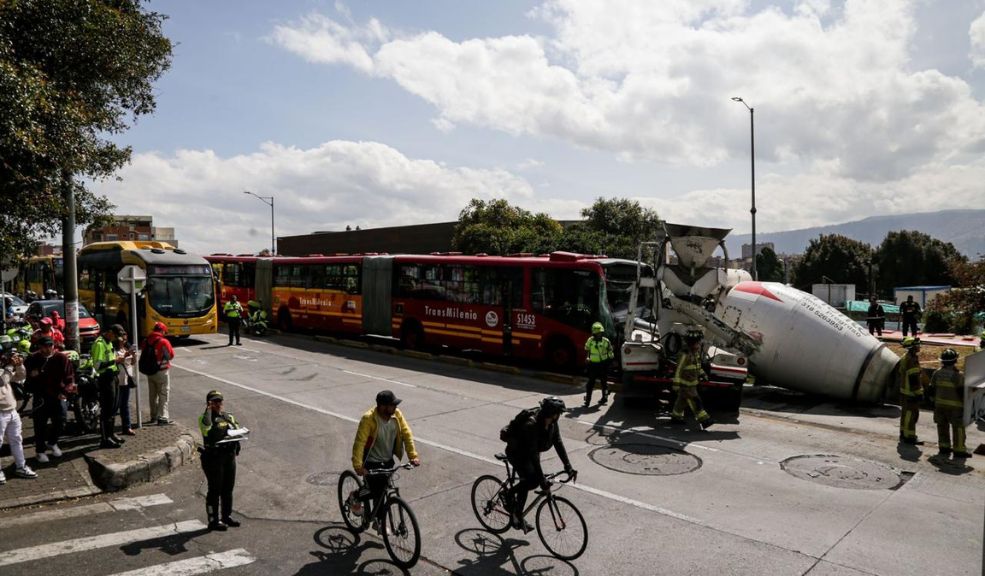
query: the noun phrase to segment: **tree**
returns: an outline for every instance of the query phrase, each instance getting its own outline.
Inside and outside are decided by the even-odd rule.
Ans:
[[[976,320],[976,314],[985,313],[985,257],[980,257],[978,261],[956,260],[952,261],[950,268],[950,274],[955,281],[954,288],[950,291],[935,298],[928,307],[928,314],[940,315],[946,322],[945,329],[960,334],[970,334]]]
[[[880,291],[889,294],[895,287],[921,285],[955,285],[957,280],[952,273],[952,264],[959,262],[967,262],[967,258],[960,254],[954,246],[917,231],[893,231],[888,234],[875,252],[874,261],[878,270],[877,278]]]
[[[57,234],[67,210],[63,198],[68,186],[74,187],[77,223],[82,225],[110,212],[111,204],[88,189],[86,183],[107,178],[128,161],[132,150],[108,139],[128,128],[129,119],[154,111],[155,101],[151,85],[170,65],[172,44],[160,31],[164,16],[144,10],[140,0],[0,0],[0,198],[4,208],[0,216],[0,255],[28,255],[39,239]]]
[[[868,285],[869,264],[872,257],[872,249],[869,245],[841,235],[821,235],[816,239],[812,239],[802,258],[793,268],[793,284],[799,289],[810,292],[812,284],[828,281],[835,283],[853,284],[864,287]]]
[[[767,246],[762,248],[757,256],[756,265],[757,263],[757,273],[759,281],[772,282],[784,282],[784,265],[773,250]]]
[[[496,255],[504,255],[523,252],[540,254],[557,250],[563,230],[559,223],[542,213],[534,214],[521,208],[512,206],[503,198],[487,202],[475,198],[460,212],[459,221],[453,233],[452,244],[455,249],[469,254],[484,253]]]
[[[639,242],[654,240],[661,225],[657,214],[654,210],[642,207],[637,201],[622,198],[604,199],[600,196],[590,208],[583,209],[581,213],[585,221],[573,225],[566,231],[563,244],[566,250],[577,252],[595,254],[605,254],[611,257],[637,259]]]

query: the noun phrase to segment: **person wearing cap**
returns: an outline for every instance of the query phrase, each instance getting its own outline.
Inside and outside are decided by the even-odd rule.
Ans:
[[[949,456],[952,452],[955,458],[964,459],[973,457],[966,447],[966,433],[964,421],[964,413],[965,381],[964,376],[956,366],[959,355],[953,348],[946,348],[940,355],[941,368],[935,371],[931,378],[931,387],[934,392],[934,420],[937,426],[938,436],[939,456]]]
[[[38,329],[32,335],[32,351],[36,350],[38,346],[38,340],[42,337],[49,337],[53,340],[55,348],[59,350],[64,350],[64,336],[62,332],[55,327],[51,318],[45,317],[38,320]]]
[[[371,504],[377,500],[386,489],[388,478],[384,475],[366,475],[367,470],[389,469],[393,467],[395,461],[402,459],[405,449],[410,463],[416,466],[420,466],[420,459],[414,443],[411,429],[398,406],[401,402],[391,390],[383,390],[376,395],[376,406],[364,413],[360,419],[352,449],[352,466],[358,475],[365,476],[368,493],[361,495],[367,513],[372,513]]]
[[[907,337],[908,331],[915,338],[918,334],[917,322],[922,314],[920,304],[914,301],[913,296],[909,295],[906,300],[899,307],[901,318],[900,322],[903,337]]]
[[[147,374],[150,408],[150,421],[156,421],[158,425],[171,425],[169,410],[170,374],[171,361],[174,357],[175,353],[172,345],[166,337],[167,331],[166,325],[161,322],[156,322],[152,332],[146,339],[142,353],[149,353],[154,354],[158,367],[158,372],[151,374]]]
[[[37,462],[44,464],[50,462],[47,452],[57,459],[63,454],[57,444],[64,425],[64,416],[61,403],[70,394],[75,393],[74,368],[68,356],[55,348],[53,339],[47,335],[38,339],[39,349],[28,356],[24,363],[27,374],[28,388],[33,391],[32,412]]]
[[[90,350],[92,363],[97,375],[97,384],[100,404],[101,448],[119,448],[125,441],[115,434],[115,421],[117,409],[117,377],[124,359],[116,355],[115,349],[117,341],[125,334],[125,330],[118,323],[106,328],[103,332],[94,342]]]
[[[924,398],[924,392],[922,384],[922,372],[919,356],[921,340],[913,336],[903,338],[902,347],[907,351],[897,367],[897,379],[901,396],[900,441],[907,444],[915,445],[922,444],[917,438],[916,427],[920,414],[920,407]]]
[[[691,328],[687,331],[684,338],[685,348],[679,355],[674,377],[673,384],[677,391],[677,396],[672,409],[671,418],[672,422],[681,424],[685,422],[685,409],[689,408],[703,429],[708,428],[715,423],[703,406],[697,388],[700,380],[704,375],[702,367],[702,345],[703,333],[698,329]]]
[[[199,419],[199,428],[203,438],[201,464],[207,480],[206,508],[210,530],[224,531],[229,527],[238,527],[242,524],[231,517],[236,470],[236,458],[240,450],[240,441],[222,442],[228,438],[229,431],[240,427],[233,415],[223,410],[223,394],[217,390],[207,392],[205,410]]]
[[[65,321],[57,310],[52,309],[49,314],[53,324],[54,328],[62,332],[66,331],[65,330]]]
[[[134,378],[135,350],[129,343],[124,332],[116,342],[115,354],[123,360],[119,365],[120,369],[117,374],[117,401],[121,427],[121,435],[134,436],[135,432],[132,428],[130,400],[130,389],[137,387]]]
[[[238,301],[237,295],[233,294],[230,300],[225,303],[223,310],[227,323],[229,331],[229,341],[228,345],[232,346],[235,338],[235,345],[241,345],[240,338],[240,330],[241,318],[243,314],[243,307]]]
[[[614,351],[611,342],[604,334],[604,328],[601,322],[595,322],[592,326],[592,334],[583,345],[586,355],[586,368],[588,377],[584,402],[584,406],[589,407],[596,380],[600,382],[602,395],[599,404],[603,405],[607,404],[608,394],[608,386],[607,375],[609,366],[614,358]]]

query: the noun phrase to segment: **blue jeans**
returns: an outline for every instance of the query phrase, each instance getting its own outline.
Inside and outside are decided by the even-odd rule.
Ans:
[[[126,386],[118,386],[118,395],[119,411],[122,429],[124,431],[131,429],[130,398],[130,388]]]

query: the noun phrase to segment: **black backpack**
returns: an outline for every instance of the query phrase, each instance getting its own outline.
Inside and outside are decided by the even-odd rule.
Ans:
[[[157,359],[156,351],[152,345],[145,344],[141,351],[138,363],[138,369],[141,374],[148,375],[154,375],[160,371],[160,365]]]
[[[512,419],[508,425],[503,427],[500,431],[500,440],[508,443],[516,434],[519,429],[531,418],[535,418],[539,411],[539,407],[527,409],[521,411]]]

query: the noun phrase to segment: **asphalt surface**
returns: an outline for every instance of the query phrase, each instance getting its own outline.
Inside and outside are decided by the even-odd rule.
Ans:
[[[416,512],[423,534],[422,559],[410,574],[686,574],[877,575],[981,574],[985,509],[985,459],[937,461],[931,413],[923,412],[918,429],[925,446],[898,447],[897,408],[848,408],[776,390],[752,393],[738,420],[718,424],[708,431],[676,427],[646,411],[626,410],[619,404],[574,410],[561,422],[565,442],[579,476],[577,484],[560,489],[584,514],[590,534],[585,555],[569,563],[551,557],[534,534],[511,530],[499,537],[482,530],[470,508],[470,488],[480,474],[503,474],[493,455],[503,449],[497,432],[519,409],[529,407],[546,395],[559,394],[572,406],[580,405],[582,390],[556,383],[287,336],[227,348],[219,335],[178,347],[172,379],[172,416],[192,429],[210,388],[223,390],[227,409],[252,431],[239,459],[235,509],[244,526],[221,534],[205,531],[203,475],[195,462],[162,479],[123,492],[0,513],[0,573],[24,575],[57,573],[74,575],[195,573],[248,574],[398,574],[376,532],[355,536],[344,529],[335,499],[337,475],[348,468],[355,423],[383,387],[394,390],[413,429],[424,464],[399,476],[400,491]],[[983,431],[968,429],[971,448],[985,440]],[[545,455],[545,470],[560,467],[551,451]],[[153,497],[139,504],[118,499]]]

